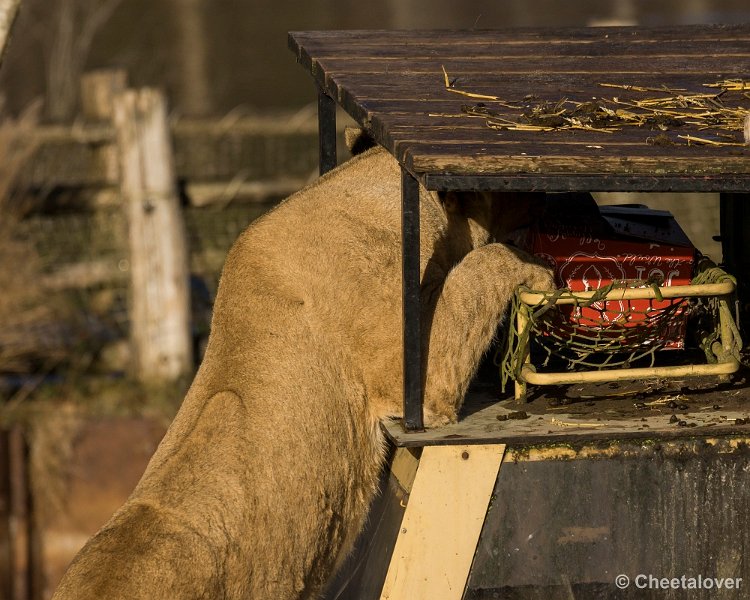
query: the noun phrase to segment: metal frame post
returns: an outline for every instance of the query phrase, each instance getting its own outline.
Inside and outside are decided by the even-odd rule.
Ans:
[[[750,325],[750,285],[747,281],[750,277],[750,239],[747,234],[750,229],[750,193],[720,193],[720,235],[722,246],[722,263],[727,272],[737,277],[738,286],[737,295],[739,302],[740,324],[741,329]]]
[[[419,183],[407,170],[402,168],[402,279],[403,327],[404,425],[406,430],[415,431],[423,430],[424,426],[422,404],[423,395],[420,308],[420,258]],[[322,175],[333,169],[337,164],[336,141],[336,102],[319,86],[318,91],[318,113],[320,174]]]
[[[411,431],[424,430],[422,403],[423,397],[420,307],[420,245],[419,184],[412,174],[402,167],[402,291],[403,313],[403,344],[404,348],[403,363],[404,389],[404,429]]]
[[[336,118],[336,103],[320,86],[318,89],[318,114],[319,136],[319,171],[321,176],[336,167],[337,163]]]

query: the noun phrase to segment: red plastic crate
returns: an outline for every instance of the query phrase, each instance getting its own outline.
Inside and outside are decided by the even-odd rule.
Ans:
[[[525,249],[553,266],[557,285],[575,291],[588,291],[606,287],[614,281],[646,281],[668,286],[689,285],[692,279],[696,250],[670,213],[637,206],[603,207],[599,209],[589,195],[566,195],[562,198],[549,200],[544,216],[531,227],[524,243]],[[661,300],[600,301],[588,307],[560,306],[580,328],[623,326],[628,327],[648,327],[650,319],[659,312],[676,304],[684,303],[683,299]],[[677,309],[665,333],[666,339],[665,348],[683,348],[686,328],[685,310]]]

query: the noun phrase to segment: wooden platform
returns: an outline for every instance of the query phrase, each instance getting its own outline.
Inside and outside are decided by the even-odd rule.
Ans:
[[[458,423],[419,432],[405,432],[400,420],[383,421],[382,426],[387,436],[396,446],[409,447],[454,444],[506,444],[511,448],[541,445],[578,445],[609,441],[697,438],[750,436],[750,404],[746,400],[750,391],[744,374],[740,374],[730,383],[721,383],[715,378],[699,378],[691,380],[665,380],[650,382],[628,382],[535,388],[530,403],[520,404],[511,399],[502,400],[496,388],[476,385],[468,394]]]
[[[289,43],[303,67],[310,71],[324,92],[333,98],[429,189],[471,189],[569,191],[699,191],[747,192],[750,188],[750,147],[687,144],[685,136],[706,137],[706,131],[682,118],[684,124],[667,128],[625,127],[612,133],[577,130],[553,131],[512,131],[489,128],[484,117],[466,114],[489,109],[500,118],[517,122],[522,113],[546,101],[553,104],[565,99],[586,103],[597,97],[626,102],[668,94],[720,94],[722,90],[705,85],[746,76],[750,52],[750,25],[665,28],[637,28],[533,29],[489,31],[343,31],[290,33]],[[750,89],[722,93],[719,101],[725,105],[750,110]],[[639,86],[647,91],[607,87],[602,85]],[[736,142],[743,140],[741,128],[730,138]],[[447,74],[451,89],[446,88],[443,68]]]

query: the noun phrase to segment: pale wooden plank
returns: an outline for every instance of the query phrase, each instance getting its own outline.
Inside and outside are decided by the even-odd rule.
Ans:
[[[505,445],[432,447],[424,448],[380,600],[461,600],[478,540],[505,449]]]

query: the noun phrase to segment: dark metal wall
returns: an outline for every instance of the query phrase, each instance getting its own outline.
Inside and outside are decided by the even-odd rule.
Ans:
[[[750,589],[750,564],[744,557],[750,546],[750,451],[743,446],[736,450],[700,445],[668,452],[657,444],[629,448],[627,459],[621,451],[609,458],[504,462],[499,475],[495,497],[488,515],[474,562],[466,600],[493,598],[533,600],[622,598],[703,599],[747,597],[748,590],[653,590],[636,588],[635,578],[641,574],[658,578],[691,577],[744,578],[745,585]],[[631,584],[622,591],[614,584],[617,575],[627,575]]]
[[[560,458],[571,453],[568,447],[542,449],[542,456],[534,449],[516,453],[518,459],[503,462],[477,549],[464,600],[571,600],[639,599],[670,600],[737,599],[747,597],[750,586],[750,562],[744,557],[750,550],[750,449],[742,442],[721,441],[717,443],[687,440],[662,444],[657,441],[640,444],[604,443],[587,458]],[[393,477],[385,478],[370,518],[354,552],[327,591],[326,600],[378,600],[408,497]],[[667,578],[742,578],[739,589],[642,589],[635,584],[639,575]],[[623,590],[614,584],[618,575],[626,575],[631,583]]]

